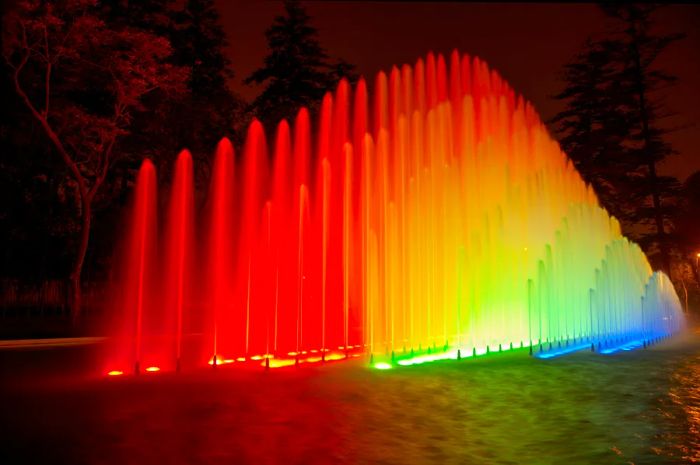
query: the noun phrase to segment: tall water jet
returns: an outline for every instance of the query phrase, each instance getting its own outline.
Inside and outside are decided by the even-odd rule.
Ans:
[[[305,301],[304,288],[304,282],[306,279],[304,262],[306,237],[309,235],[306,232],[305,226],[308,221],[308,192],[306,186],[302,184],[299,188],[298,215],[297,254],[297,283],[296,334],[295,347],[293,354],[297,359],[302,349],[303,339],[304,305]]]
[[[241,338],[235,331],[237,323],[233,317],[234,294],[233,289],[237,259],[235,247],[237,235],[235,219],[236,210],[234,201],[235,197],[234,154],[230,141],[223,139],[217,146],[213,164],[208,207],[208,230],[206,234],[207,257],[205,266],[208,288],[203,298],[206,302],[207,314],[205,326],[206,341],[203,348],[207,358],[215,365],[223,359],[220,355],[232,352],[231,348]]]
[[[188,150],[184,150],[179,155],[176,161],[168,208],[168,214],[165,234],[166,238],[163,277],[163,288],[162,319],[167,322],[164,333],[169,336],[162,346],[165,350],[161,357],[164,361],[160,365],[173,362],[176,369],[180,369],[182,362],[184,329],[186,325],[186,309],[192,298],[193,282],[196,277],[193,273],[194,259],[194,193],[192,157]],[[174,360],[170,359],[174,353]]]
[[[157,285],[156,278],[156,254],[157,250],[156,235],[157,216],[156,199],[156,172],[151,160],[145,159],[137,175],[134,195],[130,203],[128,229],[123,243],[126,253],[118,256],[117,281],[119,286],[115,296],[118,307],[114,309],[120,316],[121,322],[118,326],[117,343],[116,349],[109,362],[111,369],[116,369],[120,372],[130,372],[139,373],[153,361],[153,354],[158,348],[161,341],[153,340],[154,311]]]
[[[295,183],[294,179],[295,175],[294,167],[292,163],[292,153],[289,123],[283,120],[278,127],[275,143],[272,183],[271,226],[271,249],[273,269],[270,281],[274,288],[274,295],[272,324],[268,326],[267,334],[272,334],[272,343],[267,343],[266,354],[277,353],[281,347],[289,347],[288,331],[284,329],[292,326],[288,312],[283,311],[288,302],[293,301],[295,292],[296,269],[288,266],[293,261],[295,247],[293,247],[296,228],[290,226],[293,221],[293,206],[295,197],[292,187]]]
[[[242,189],[239,231],[240,237],[238,247],[237,290],[238,297],[237,306],[234,310],[235,318],[241,323],[233,338],[243,344],[234,349],[236,353],[247,357],[265,352],[266,321],[264,317],[268,310],[264,303],[264,289],[268,286],[273,275],[269,262],[259,259],[268,247],[266,236],[261,229],[262,219],[266,216],[264,211],[265,201],[269,198],[268,159],[265,135],[260,121],[254,120],[249,127],[244,148],[242,177],[240,183]]]

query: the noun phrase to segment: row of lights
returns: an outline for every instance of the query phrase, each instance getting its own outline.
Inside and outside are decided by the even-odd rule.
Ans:
[[[262,366],[273,368],[283,367],[303,363],[315,363],[323,361],[328,362],[341,360],[347,358],[355,358],[361,356],[360,352],[351,354],[332,352],[331,349],[312,349],[297,352],[293,351],[287,353],[287,356],[293,358],[277,358],[272,354],[256,355],[249,357],[240,357],[233,359],[226,359],[217,355],[211,358],[206,364],[213,366],[215,357],[217,366],[232,364],[236,362],[259,361]],[[353,350],[360,349],[363,345],[357,345],[339,346],[337,350]],[[108,376],[120,376],[125,374],[120,370],[112,370],[107,373]],[[156,366],[149,366],[144,370],[151,373],[161,371],[161,368]],[[307,356],[304,358],[299,358],[300,355]]]
[[[119,370],[112,370],[107,373],[108,376],[119,376],[124,374],[124,372]],[[160,367],[154,366],[150,366],[146,368],[145,369],[146,372],[158,372],[161,370]]]

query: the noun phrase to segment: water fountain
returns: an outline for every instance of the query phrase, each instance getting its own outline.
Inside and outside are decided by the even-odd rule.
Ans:
[[[533,108],[481,60],[453,52],[448,60],[435,54],[376,76],[371,107],[366,84],[361,78],[353,93],[345,80],[322,100],[313,143],[309,112],[301,108],[291,128],[287,121],[280,122],[269,151],[261,123],[254,121],[249,128],[240,161],[226,138],[217,146],[205,208],[195,213],[191,156],[184,150],[176,163],[163,235],[157,235],[155,168],[145,160],[138,177],[128,243],[124,246],[118,305],[125,323],[110,370],[139,372],[148,369],[178,369],[185,364],[282,366],[341,359],[369,353],[374,366],[385,368],[447,358],[461,358],[520,348],[543,358],[586,348],[606,353],[634,348],[678,331],[685,323],[675,291],[665,274],[652,271],[641,249],[621,235],[619,223],[599,206],[596,196],[547,132]]]

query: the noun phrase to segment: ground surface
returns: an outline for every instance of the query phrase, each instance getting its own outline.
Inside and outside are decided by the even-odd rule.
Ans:
[[[30,464],[298,464],[363,463],[380,464],[668,464],[700,462],[700,333],[639,351],[610,356],[581,353],[546,361],[513,354],[381,371],[366,369],[358,363],[338,363],[325,366],[255,372],[223,369],[185,373],[104,379],[85,371],[100,355],[96,346],[0,351],[0,464]]]

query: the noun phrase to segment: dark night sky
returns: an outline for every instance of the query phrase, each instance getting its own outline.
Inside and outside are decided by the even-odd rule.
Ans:
[[[371,78],[381,69],[388,70],[392,64],[413,63],[417,57],[430,50],[447,54],[454,48],[483,58],[509,81],[513,88],[535,104],[543,118],[549,118],[560,109],[559,103],[549,97],[561,88],[558,78],[562,65],[576,53],[588,35],[601,33],[605,28],[605,19],[594,4],[497,4],[448,2],[310,1],[304,3],[315,27],[319,29],[321,43],[332,57],[341,57],[356,65],[360,73]],[[678,115],[666,121],[668,126],[692,126],[668,136],[680,154],[666,161],[661,170],[683,179],[696,170],[700,170],[700,95],[700,64],[698,60],[700,45],[700,5],[672,5],[658,12],[658,29],[663,32],[686,32],[687,39],[672,45],[659,60],[659,65],[680,77],[677,86],[667,92],[667,106]],[[275,16],[283,12],[282,3],[277,1],[218,0],[222,21],[230,42],[229,54],[236,75],[231,87],[247,99],[253,99],[259,90],[242,84],[242,80],[261,64],[267,52],[264,32]]]

